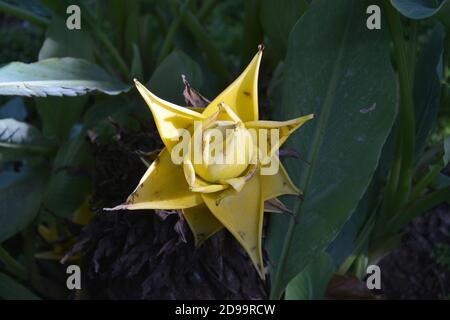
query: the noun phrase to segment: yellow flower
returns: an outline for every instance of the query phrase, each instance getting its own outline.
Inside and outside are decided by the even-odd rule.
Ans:
[[[113,209],[150,209],[181,210],[199,245],[224,226],[235,237],[247,252],[261,277],[265,276],[262,253],[262,233],[264,206],[265,201],[272,200],[272,210],[283,206],[276,198],[284,194],[299,195],[299,191],[292,182],[282,164],[278,162],[278,170],[269,174],[264,174],[263,170],[269,166],[271,161],[277,161],[277,151],[291,133],[314,116],[310,115],[283,122],[258,120],[258,95],[257,88],[258,74],[262,53],[261,48],[243,73],[205,108],[186,108],[167,102],[151,93],[148,89],[135,79],[136,87],[150,108],[165,147],[154,162],[149,167],[136,188],[124,204]],[[189,152],[183,154],[183,162],[178,164],[173,161],[174,155],[178,154],[185,138],[179,131],[183,129],[195,137],[188,142]],[[216,150],[216,156],[227,157],[232,149],[236,151],[230,162],[221,163],[207,160],[212,150]],[[279,139],[274,141],[259,134],[275,130]],[[192,150],[199,146],[203,151],[200,164],[194,157]],[[212,139],[212,128],[225,136],[221,142]],[[266,143],[268,152],[262,152],[258,142]],[[195,140],[196,129],[200,129],[200,140]]]

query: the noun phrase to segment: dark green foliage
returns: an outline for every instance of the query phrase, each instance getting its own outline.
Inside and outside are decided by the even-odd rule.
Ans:
[[[395,283],[394,275],[401,276],[397,266],[407,257],[413,271],[428,267],[441,272],[432,256],[445,266],[447,241],[432,239],[447,222],[448,206],[441,203],[450,200],[449,156],[450,144],[450,0],[259,0],[168,0],[98,0],[0,1],[0,298],[75,298],[65,287],[65,265],[78,262],[84,267],[85,292],[92,298],[265,298],[270,297],[293,299],[321,299],[325,294],[328,281],[334,273],[364,279],[366,267],[396,248],[401,249],[382,261],[387,271],[385,297],[444,297],[426,271],[414,279],[430,290],[420,295],[413,285]],[[184,106],[182,74],[204,97],[212,99],[239,74],[263,42],[265,49],[259,80],[260,113],[264,119],[285,120],[313,112],[317,117],[292,136],[286,146],[294,156],[284,162],[294,182],[304,191],[303,199],[283,199],[297,218],[275,214],[266,219],[265,244],[270,254],[266,263],[271,272],[268,283],[262,284],[241,248],[223,231],[197,250],[181,216],[153,211],[106,213],[102,210],[124,202],[161,146],[150,112],[133,86],[133,77],[146,84],[152,92],[166,100]],[[76,3],[82,10],[82,30],[66,29],[66,6]],[[367,5],[380,6],[382,30],[366,29]],[[81,260],[57,262],[76,243],[72,253],[81,251]],[[426,239],[424,248],[411,235]],[[431,219],[430,208],[442,213]],[[406,287],[403,293],[392,289]]]

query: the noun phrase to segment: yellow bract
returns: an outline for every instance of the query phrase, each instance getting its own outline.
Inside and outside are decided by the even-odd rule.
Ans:
[[[204,109],[181,107],[158,98],[135,79],[137,88],[149,106],[154,118],[161,138],[165,146],[156,160],[152,163],[136,188],[124,204],[112,209],[177,209],[181,211],[194,235],[196,244],[200,245],[209,237],[224,227],[232,234],[247,252],[261,277],[265,277],[262,250],[262,231],[265,202],[271,200],[267,207],[271,212],[279,212],[278,208],[285,206],[275,198],[286,194],[299,195],[300,191],[295,187],[281,163],[277,172],[271,175],[263,175],[263,170],[270,159],[276,157],[278,149],[286,140],[290,134],[314,116],[310,115],[283,122],[258,120],[258,74],[262,53],[261,48],[243,73]],[[244,155],[244,162],[235,162],[224,164],[209,163],[197,164],[191,155],[183,157],[183,164],[175,164],[170,153],[182,139],[178,129],[185,129],[192,133],[196,121],[201,123],[203,129],[218,128],[221,133],[226,128],[232,128],[225,135],[224,145],[234,145],[239,155]],[[257,132],[252,143],[259,143],[261,129],[277,129],[279,140],[275,143],[267,137],[267,152],[261,157],[259,148],[256,158],[243,141],[249,138],[248,129]],[[210,148],[216,146],[209,137],[206,129],[201,141],[202,147]],[[223,155],[230,151],[224,148]]]
[[[249,121],[258,120],[258,89],[257,91],[259,68],[262,55],[262,50],[259,50],[258,52],[244,71],[238,78],[221,93],[208,105],[202,115],[209,116],[215,112],[220,104],[224,104],[230,107],[239,117],[244,122]]]

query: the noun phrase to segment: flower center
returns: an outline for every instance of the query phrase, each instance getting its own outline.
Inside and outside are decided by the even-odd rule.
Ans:
[[[195,172],[203,179],[210,182],[219,182],[240,176],[246,169],[250,163],[252,150],[252,138],[250,133],[243,125],[239,125],[229,121],[218,121],[212,126],[204,131],[202,139],[203,154],[201,163],[193,162]]]

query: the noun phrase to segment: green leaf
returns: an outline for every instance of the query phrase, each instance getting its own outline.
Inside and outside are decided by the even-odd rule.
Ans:
[[[308,8],[308,3],[304,0],[280,0],[276,1],[270,0],[262,0],[260,14],[260,18],[264,33],[268,36],[272,43],[272,45],[282,58],[284,57],[288,43],[288,38],[291,30],[297,21]]]
[[[9,100],[4,104],[0,107],[0,119],[11,118],[16,119],[14,120],[22,121],[26,118],[27,114],[27,111],[25,103],[23,98],[21,97],[14,97]]]
[[[206,29],[204,28],[195,15],[188,10],[183,17],[183,23],[185,27],[193,36],[197,45],[204,53],[205,59],[209,67],[217,77],[221,86],[225,86],[229,84],[230,73],[224,62],[223,55],[212,40]],[[176,8],[179,12],[182,4],[175,0],[170,0],[170,5]]]
[[[442,203],[447,202],[450,197],[450,185],[443,188],[436,190],[421,197],[417,199],[406,205],[404,209],[396,214],[387,224],[389,226],[387,234],[389,234],[394,237],[398,235],[401,230],[413,219],[436,206]]]
[[[241,55],[240,60],[241,64],[241,68],[244,69],[252,59],[259,45],[263,43],[264,36],[263,31],[260,20],[260,16],[261,0],[249,0],[244,3],[245,12],[245,16],[244,20],[242,40],[241,47]]]
[[[12,62],[0,68],[0,95],[14,95],[43,97],[48,96],[69,96],[82,95],[97,90],[107,94],[115,95],[129,90],[130,86],[126,85],[110,76],[101,67],[82,59],[68,57],[66,58],[52,58],[33,63],[27,64],[19,62]]]
[[[438,111],[440,90],[441,86],[442,64],[443,43],[445,32],[439,24],[434,30],[430,38],[423,48],[416,66],[413,93],[414,97],[416,120],[416,153],[419,157],[426,143],[426,141],[432,128],[436,121]]]
[[[86,140],[84,135],[80,135],[75,138],[65,143],[60,149],[57,154],[53,165],[53,169],[43,202],[46,208],[51,212],[59,216],[68,217],[79,207],[86,198],[90,190],[90,183],[91,161]]]
[[[413,19],[422,19],[427,18],[432,16],[438,12],[445,7],[445,10],[447,10],[449,6],[448,0],[391,0],[392,5],[402,14],[407,17]]]
[[[124,36],[123,36],[125,44],[126,56],[131,57],[135,55],[134,51],[135,51],[134,47],[137,42],[138,44],[139,37],[141,33],[140,15],[142,14],[141,1],[126,1],[126,12],[125,10],[126,21],[124,27]]]
[[[450,136],[447,136],[444,140],[444,155],[443,157],[444,165],[447,165],[450,161]]]
[[[164,59],[162,63],[157,67],[147,85],[147,86],[153,93],[166,100],[177,104],[184,105],[186,104],[182,94],[184,87],[181,76],[183,74],[185,75],[192,86],[193,87],[201,91],[202,81],[201,71],[197,63],[188,56],[182,52],[174,51]]]
[[[338,233],[357,206],[365,191],[377,166],[380,153],[393,124],[397,100],[396,78],[391,65],[389,51],[389,38],[386,30],[370,31],[361,20],[372,1],[350,0],[316,0],[292,30],[284,69],[283,100],[281,106],[275,109],[275,115],[284,120],[312,113],[317,117],[297,131],[287,142],[287,147],[293,147],[305,156],[310,165],[291,159],[285,164],[293,180],[304,193],[304,201],[297,201],[294,209],[300,223],[283,216],[272,216],[269,224],[268,247],[274,267],[272,289],[272,297],[278,298],[289,281],[305,268],[319,252],[325,250]]]
[[[18,232],[24,229],[34,218],[37,214],[41,203],[43,191],[44,190],[47,177],[47,172],[44,170],[36,170],[36,172],[19,174],[19,173],[4,172],[0,174],[0,243],[6,240]]]
[[[0,298],[7,300],[39,300],[41,299],[28,289],[9,276],[3,273],[0,273]]]
[[[87,100],[86,96],[82,96],[78,97],[56,97],[36,98],[36,107],[40,116],[42,121],[43,133],[50,137],[56,137],[59,141],[63,141],[68,135],[73,126],[80,118]]]
[[[327,288],[328,283],[334,271],[334,265],[332,260],[328,253],[320,252],[315,259],[310,262],[306,268],[290,281],[286,289],[285,300],[314,300],[323,299]]]
[[[140,130],[139,129],[142,123],[151,122],[151,113],[149,116],[148,108],[144,103],[136,99],[135,103],[131,103],[125,99],[121,99],[117,97],[105,97],[107,98],[96,102],[85,114],[83,121],[83,131],[90,130],[95,136],[96,142],[103,143],[111,140],[117,132],[117,130],[112,123],[116,124],[123,128]]]
[[[31,157],[46,155],[50,155],[52,152],[51,146],[48,142],[36,128],[26,123],[18,121],[14,119],[2,119],[0,122],[0,162],[22,160]]]
[[[94,103],[86,112],[83,118],[83,126],[85,130],[93,129],[96,126],[102,123],[110,116],[116,113],[127,113],[127,109],[123,107],[126,102],[126,100],[115,97],[106,97],[106,99],[101,100]]]
[[[131,70],[131,76],[134,78],[143,78],[144,74],[143,70],[143,65],[139,49],[137,45],[133,43],[133,56]]]
[[[94,61],[94,46],[90,37],[83,28],[79,30],[75,29],[70,31],[66,26],[66,22],[61,18],[56,15],[54,15],[50,24],[46,32],[46,38],[39,52],[39,60],[42,60],[50,58],[66,57],[81,58],[90,61]]]
[[[367,217],[369,208],[369,199],[372,194],[370,188],[366,192],[366,193],[360,201],[357,207],[354,211],[341,229],[337,237],[331,242],[326,251],[330,256],[333,260],[336,265],[341,265],[344,261],[355,249],[355,240],[365,221]]]
[[[430,186],[434,189],[442,189],[447,187],[450,186],[450,177],[447,176],[447,175],[440,173],[432,183]]]
[[[450,29],[450,1],[446,0],[448,1],[443,5],[439,11],[436,15],[436,16],[440,21],[442,23],[446,26],[447,30]]]
[[[271,106],[276,106],[281,104],[282,96],[282,92],[283,72],[284,66],[282,61],[277,64],[274,70],[267,90],[267,94],[269,102]]]

